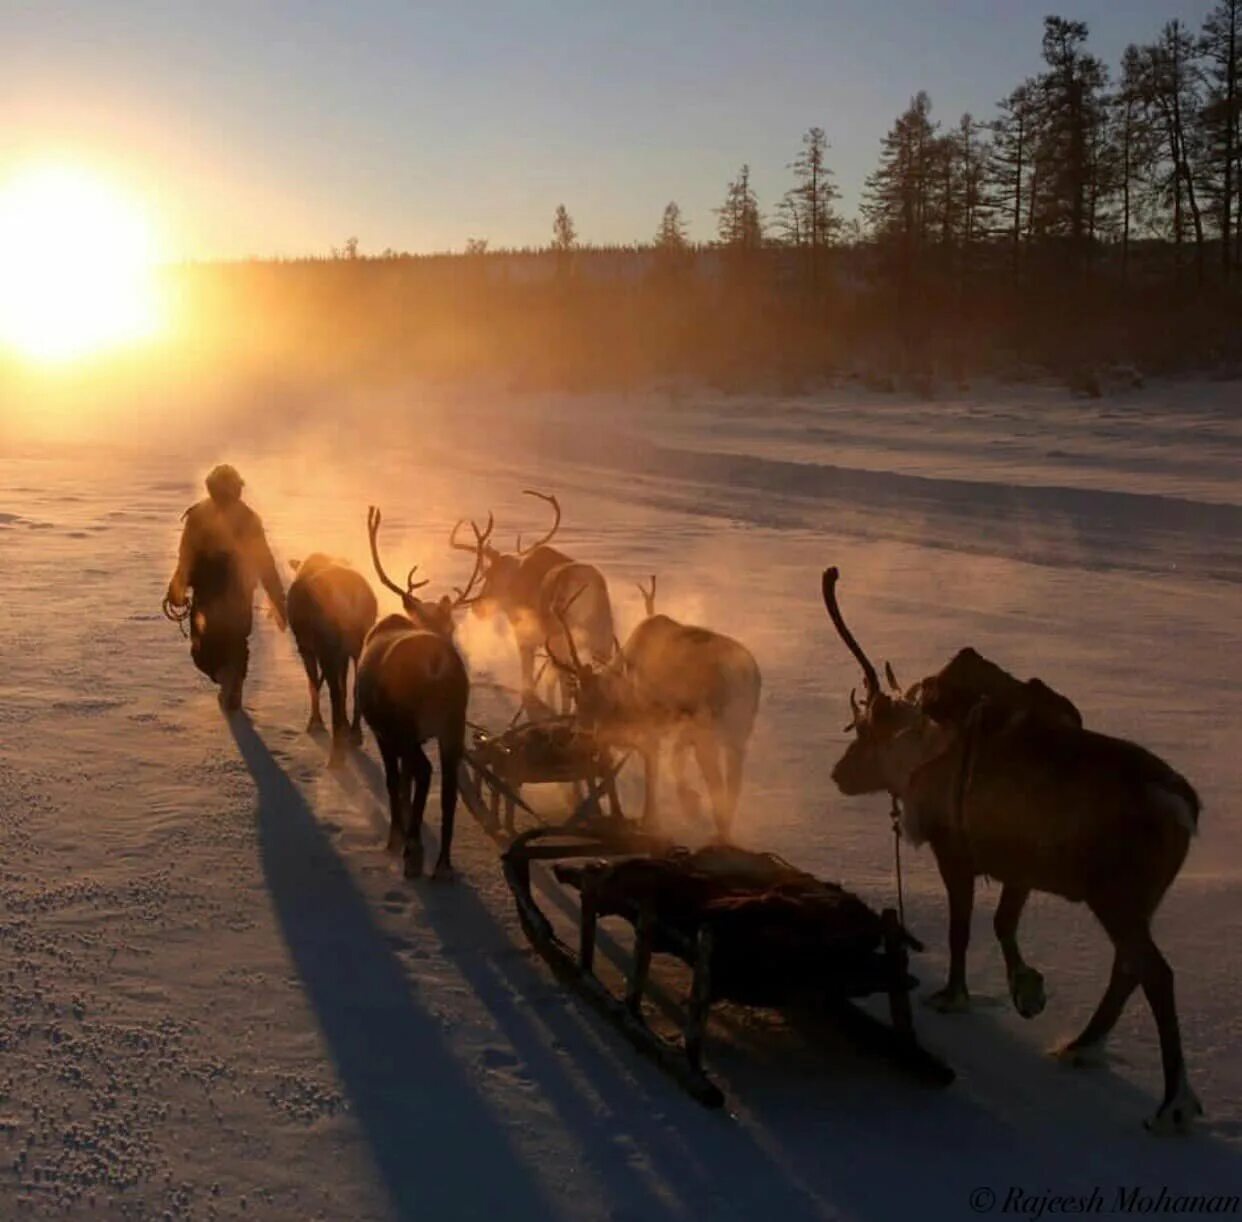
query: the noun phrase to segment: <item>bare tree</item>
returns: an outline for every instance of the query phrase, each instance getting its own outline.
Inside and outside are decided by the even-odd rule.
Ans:
[[[1089,255],[1095,129],[1104,123],[1103,91],[1108,73],[1101,61],[1086,50],[1087,24],[1050,15],[1044,21],[1043,54],[1047,69],[1039,78],[1040,138],[1038,143],[1039,173],[1045,194],[1033,203],[1037,209],[1037,224],[1044,234],[1067,241],[1072,265],[1078,267],[1085,265]]]
[[[933,180],[936,148],[936,126],[930,118],[931,102],[925,91],[919,91],[882,140],[880,165],[867,179],[864,187],[861,211],[876,239],[895,254],[900,275],[907,278],[919,263],[931,229]]]
[[[654,240],[654,246],[659,250],[666,253],[683,253],[688,247],[687,228],[679,206],[675,201],[670,201],[665,207]]]
[[[1206,60],[1207,95],[1201,114],[1205,160],[1211,174],[1209,192],[1215,204],[1221,238],[1222,274],[1229,281],[1234,264],[1242,262],[1242,216],[1235,225],[1234,211],[1240,200],[1238,177],[1242,170],[1242,0],[1220,0],[1206,19],[1200,41],[1200,50]]]
[[[821,252],[834,240],[841,223],[833,207],[840,194],[833,181],[833,174],[827,163],[828,144],[823,129],[815,125],[803,135],[801,152],[790,166],[795,175],[796,184],[781,202],[782,225],[787,235],[793,230],[796,245],[805,246],[809,251],[813,280],[818,278]]]
[[[1194,154],[1192,138],[1201,101],[1198,77],[1194,60],[1194,42],[1186,28],[1176,19],[1165,25],[1157,42],[1142,49],[1145,69],[1144,101],[1164,132],[1166,170],[1163,177],[1162,192],[1172,208],[1172,237],[1179,257],[1188,228],[1195,240],[1197,279],[1202,282],[1204,274],[1204,230],[1192,165]]]
[[[577,235],[574,223],[564,204],[558,204],[554,216],[552,249],[563,254],[571,252],[577,244]]]
[[[805,235],[802,226],[802,209],[795,189],[790,189],[778,202],[775,212],[775,225],[781,241],[790,246],[799,247],[803,244]]]
[[[987,168],[991,199],[997,210],[1007,218],[1005,232],[1010,246],[1012,275],[1016,283],[1020,273],[1022,244],[1025,231],[1024,205],[1029,203],[1030,185],[1033,169],[1033,149],[1037,119],[1035,105],[1036,85],[1028,79],[999,104],[1000,114],[991,124],[992,140]]]
[[[718,218],[718,231],[721,244],[737,251],[753,252],[763,244],[763,224],[756,194],[750,184],[749,164],[743,164],[737,177],[728,186],[724,204],[716,210]]]
[[[1157,137],[1145,106],[1146,72],[1143,52],[1131,44],[1124,53],[1119,87],[1112,99],[1112,138],[1119,203],[1118,232],[1121,248],[1121,271],[1123,282],[1129,279],[1132,236],[1139,221],[1148,210],[1145,202],[1157,155]]]

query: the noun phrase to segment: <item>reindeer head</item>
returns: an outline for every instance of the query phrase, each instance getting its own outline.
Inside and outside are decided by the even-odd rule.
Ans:
[[[456,523],[450,536],[450,546],[458,550],[473,551],[476,555],[476,570],[482,573],[482,584],[477,595],[468,600],[475,614],[482,617],[489,617],[501,611],[507,611],[513,606],[516,584],[523,559],[537,548],[548,543],[558,531],[561,519],[561,511],[556,496],[525,489],[523,494],[544,500],[552,505],[555,515],[552,527],[542,538],[524,548],[519,534],[515,552],[503,553],[489,543],[494,527],[494,517],[489,511],[487,527],[481,532],[474,522],[470,523],[475,535],[474,544],[457,539],[459,532],[465,524],[464,518]]]
[[[835,628],[863,669],[864,699],[860,706],[855,689],[850,692],[852,719],[846,730],[855,730],[855,738],[833,769],[832,777],[841,793],[851,795],[888,791],[897,794],[903,792],[916,768],[945,750],[951,733],[926,715],[917,704],[903,695],[891,667],[886,663],[885,671],[890,691],[882,691],[876,670],[843,621],[834,589],[840,574],[834,566],[824,572],[822,586],[824,601]]]
[[[427,580],[414,581],[417,565],[410,568],[404,590],[390,579],[383,567],[378,551],[378,532],[382,519],[381,510],[371,505],[368,514],[368,532],[373,563],[377,574],[383,585],[397,594],[401,598],[406,615],[419,627],[445,637],[451,637],[454,630],[454,611],[471,601],[470,594],[479,577],[480,560],[476,560],[475,568],[466,587],[455,589],[456,598],[445,595],[434,601],[421,599],[413,592],[429,584]],[[482,555],[481,547],[477,555]]]
[[[617,644],[610,660],[601,664],[584,663],[579,653],[572,629],[566,618],[569,608],[587,587],[583,586],[572,596],[554,609],[569,656],[568,660],[559,657],[550,637],[544,644],[550,661],[569,681],[573,689],[578,720],[589,732],[598,733],[622,718],[633,690],[632,676],[622,648]]]

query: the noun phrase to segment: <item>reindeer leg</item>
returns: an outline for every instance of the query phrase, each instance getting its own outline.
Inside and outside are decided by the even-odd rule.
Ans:
[[[735,817],[739,800],[746,754],[746,743],[730,743],[724,745],[725,775],[725,795],[727,826],[730,831]]]
[[[401,844],[404,833],[404,813],[403,792],[400,758],[397,752],[383,739],[376,737],[384,764],[386,785],[390,804],[390,828],[387,846],[387,852],[395,852]]]
[[[523,696],[534,695],[534,670],[535,646],[519,643],[519,656],[521,675],[521,689]]]
[[[432,773],[432,766],[419,744],[414,743],[407,758],[413,774],[414,792],[409,825],[407,829],[404,854],[404,873],[407,878],[420,877],[423,871],[424,853],[421,837],[423,819]]]
[[[695,755],[707,785],[718,841],[722,843],[728,843],[730,830],[730,813],[726,808],[724,784],[719,755],[719,744],[710,732],[703,731],[695,737]]]
[[[348,723],[346,708],[346,694],[345,685],[348,667],[348,660],[333,656],[328,659],[323,669],[327,681],[332,725],[332,742],[328,765],[335,768],[343,765],[345,758],[345,747]]]
[[[689,821],[696,822],[701,815],[701,803],[698,793],[690,786],[687,773],[688,760],[694,746],[693,737],[689,729],[684,729],[677,734],[673,742],[671,751],[674,787],[684,815]]]
[[[644,767],[644,800],[642,822],[643,830],[652,830],[658,825],[657,799],[659,739],[649,739],[643,743],[641,750]]]
[[[964,1011],[969,1008],[969,996],[966,984],[965,960],[969,942],[974,891],[974,874],[970,862],[954,851],[933,846],[937,862],[948,893],[950,961],[949,978],[945,987],[927,998],[927,1005],[944,1013]]]
[[[328,766],[336,768],[343,765],[345,757],[345,745],[347,722],[345,703],[345,682],[349,659],[333,655],[327,659],[324,668],[328,688],[332,721],[332,743]]]
[[[1105,992],[1095,1011],[1080,1034],[1054,1050],[1053,1055],[1065,1063],[1077,1068],[1102,1063],[1104,1046],[1130,997],[1139,984],[1138,977],[1129,968],[1119,950],[1116,950],[1110,979]]]
[[[1015,1009],[1024,1018],[1033,1018],[1045,1009],[1046,997],[1043,975],[1023,961],[1016,939],[1016,932],[1023,908],[1029,896],[1029,888],[1005,883],[994,917],[994,929],[1004,956],[1010,993]]]
[[[320,707],[320,689],[322,682],[322,677],[315,654],[310,649],[302,649],[299,645],[299,651],[307,676],[311,707],[310,716],[306,729],[306,733],[313,733],[324,728],[324,724]]]
[[[1136,972],[1158,1028],[1164,1078],[1164,1095],[1156,1114],[1144,1123],[1147,1130],[1161,1135],[1187,1131],[1195,1119],[1203,1114],[1203,1108],[1188,1083],[1176,1009],[1173,971],[1153,941],[1145,922],[1143,927],[1117,946],[1129,970]]]
[[[451,861],[451,855],[459,779],[459,771],[462,754],[461,743],[440,741],[439,748],[441,771],[441,826],[440,833],[441,847],[433,877],[440,879],[452,878],[454,872]]]
[[[361,711],[358,701],[358,656],[352,656],[353,668],[353,714],[350,735],[352,743],[356,746],[361,746],[363,741],[363,733],[361,723]]]

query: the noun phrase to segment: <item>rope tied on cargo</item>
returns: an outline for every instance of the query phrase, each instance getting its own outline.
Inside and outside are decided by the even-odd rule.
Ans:
[[[894,835],[894,856],[898,911],[898,919],[904,931],[905,925],[902,865],[900,848],[901,840],[901,822],[902,812],[898,797],[894,793],[890,813],[891,824]]]
[[[965,806],[972,782],[979,739],[981,735],[982,720],[989,706],[989,699],[985,696],[978,699],[971,707],[965,719],[962,734],[961,758],[954,793],[953,821],[958,834],[966,835]]]

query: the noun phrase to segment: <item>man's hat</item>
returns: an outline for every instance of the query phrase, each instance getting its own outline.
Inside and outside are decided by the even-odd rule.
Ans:
[[[212,499],[218,502],[236,501],[240,498],[244,482],[235,468],[228,464],[222,464],[215,467],[206,478],[206,487]]]

